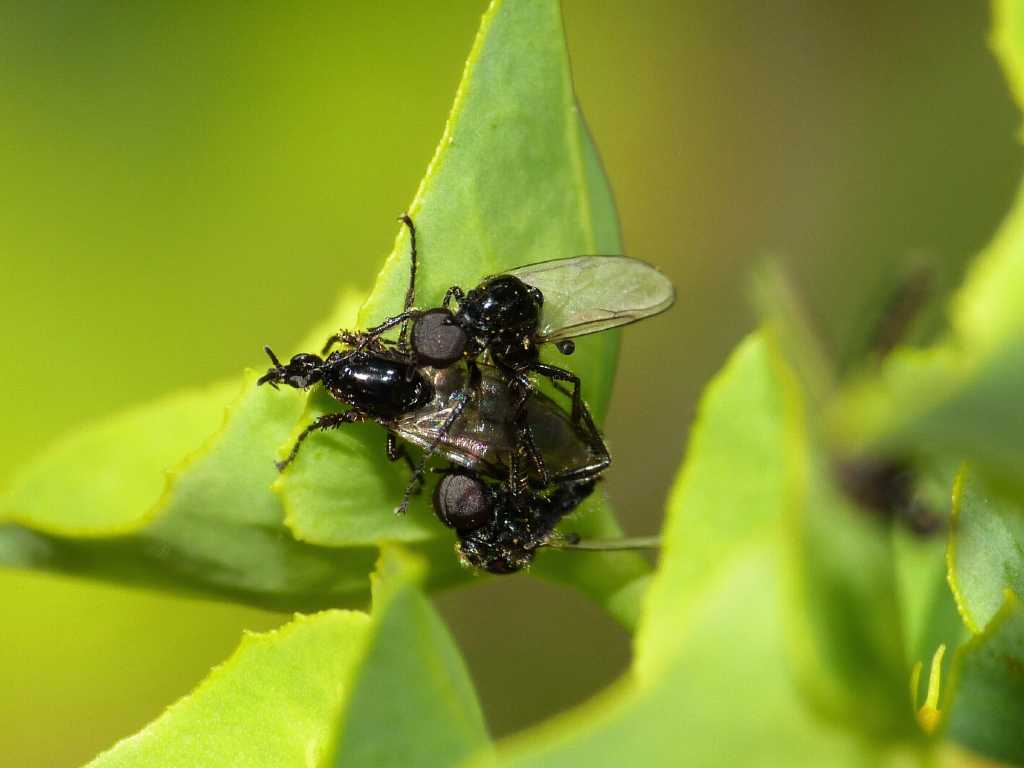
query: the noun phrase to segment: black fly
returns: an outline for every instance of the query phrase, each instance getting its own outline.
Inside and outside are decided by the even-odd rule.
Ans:
[[[514,401],[513,420],[517,433],[517,452],[511,472],[516,475],[519,461],[526,459],[540,478],[548,478],[543,451],[538,447],[527,416],[527,405],[533,386],[528,374],[538,374],[572,386],[572,419],[577,422],[591,419],[581,395],[581,380],[569,370],[539,361],[539,347],[551,341],[566,356],[575,350],[573,338],[628,324],[664,311],[674,303],[674,287],[660,272],[642,261],[623,256],[581,256],[526,265],[486,279],[467,292],[456,286],[449,287],[440,307],[423,310],[414,308],[417,264],[416,229],[407,214],[400,218],[410,232],[410,279],[402,312],[359,334],[342,332],[329,338],[322,353],[326,354],[338,342],[363,344],[377,339],[386,331],[401,326],[396,347],[410,351],[418,364],[443,369],[461,360],[474,361],[486,351],[490,361],[507,380]],[[512,476],[512,488],[515,493],[520,483]],[[453,301],[459,305],[455,311],[450,308]]]
[[[513,403],[507,382],[495,367],[482,363],[438,369],[416,366],[414,359],[375,342],[366,347],[333,352],[325,359],[305,353],[294,356],[287,365],[281,364],[271,350],[266,350],[274,364],[257,383],[302,388],[321,383],[332,397],[350,406],[346,411],[324,414],[312,422],[300,433],[287,457],[277,465],[282,470],[293,461],[310,433],[368,420],[381,425],[388,433],[387,456],[392,460],[409,457],[395,441],[396,436],[425,450],[424,462],[416,467],[398,512],[403,512],[423,473],[426,460],[436,452],[457,465],[499,478],[507,478],[516,453],[517,436],[512,425]],[[573,422],[567,413],[545,394],[535,389],[528,397],[528,425],[548,463],[549,473],[545,479],[531,473],[522,477],[523,488],[594,478],[610,465],[610,457],[598,429],[586,411],[580,423]]]
[[[555,527],[563,517],[574,509],[593,492],[596,479],[555,484],[548,494],[532,491],[524,495],[514,495],[505,483],[487,483],[475,472],[460,469],[447,471],[434,490],[434,510],[441,522],[455,531],[459,539],[457,547],[460,557],[465,564],[491,573],[504,574],[515,572],[531,563],[538,548],[545,546],[556,536]]]
[[[273,365],[257,383],[304,389],[319,383],[349,410],[321,415],[300,433],[287,457],[277,465],[282,470],[295,459],[309,433],[371,420],[386,429],[388,459],[404,458],[414,471],[398,511],[404,512],[431,456],[437,453],[456,465],[439,484],[433,500],[438,517],[458,534],[460,557],[469,565],[494,573],[509,573],[529,564],[537,547],[574,545],[553,533],[556,523],[590,494],[599,475],[610,465],[610,456],[580,392],[580,380],[570,371],[540,362],[539,345],[552,341],[564,355],[574,351],[572,338],[629,323],[665,310],[673,303],[674,289],[660,273],[642,262],[619,256],[570,258],[526,266],[486,279],[468,293],[453,285],[438,308],[414,309],[417,261],[415,228],[409,216],[402,216],[411,238],[410,280],[402,313],[362,333],[343,331],[329,338],[321,355],[300,353],[283,365],[267,346]],[[533,385],[529,373],[547,376],[563,392],[560,382],[572,384],[571,416]],[[424,449],[423,461],[415,467],[398,438]],[[401,325],[397,340],[383,338],[384,332]]]

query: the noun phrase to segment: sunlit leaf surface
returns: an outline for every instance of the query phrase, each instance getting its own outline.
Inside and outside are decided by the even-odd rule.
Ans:
[[[948,718],[949,733],[956,740],[986,756],[1015,765],[1024,763],[1024,682],[1024,609],[1019,598],[1007,589],[1002,606],[983,633],[977,636],[959,652],[953,666],[951,687],[953,692]]]
[[[973,633],[980,633],[1004,603],[1004,591],[1009,588],[1019,596],[1024,594],[1024,508],[994,494],[976,474],[966,467],[961,471],[954,489],[952,526],[947,555],[949,571],[948,578],[964,622]]]
[[[372,615],[334,610],[296,618],[283,628],[261,635],[247,635],[233,657],[215,669],[200,686],[139,733],[119,743],[89,765],[97,767],[224,765],[276,768],[295,766],[447,766],[490,743],[467,671],[450,636],[421,590],[425,569],[423,559],[397,550],[385,550],[374,579],[374,602]]]
[[[353,675],[351,691],[346,698],[333,765],[384,768],[388,766],[450,766],[490,743],[486,727],[467,669],[444,624],[419,588],[424,565],[399,551],[385,549],[374,582],[374,605],[366,655]]]
[[[334,735],[333,726],[350,686],[348,680],[353,666],[362,656],[369,623],[365,613],[331,611],[297,618],[285,627],[265,634],[247,635],[231,658],[213,670],[204,682],[193,692],[170,707],[164,714],[136,735],[122,741],[89,764],[90,768],[140,768],[150,766],[193,768],[213,765],[279,768],[325,765]]]
[[[782,541],[788,465],[786,432],[793,382],[779,369],[762,338],[753,337],[744,342],[706,392],[683,467],[670,500],[661,561],[647,597],[636,642],[636,659],[632,673],[612,689],[588,704],[502,745],[500,765],[526,766],[682,765],[691,766],[748,765],[755,754],[757,765],[857,765],[857,736],[827,723],[813,711],[790,672],[790,649],[783,622],[786,586]]]
[[[66,437],[17,475],[0,505],[0,563],[45,568],[163,588],[212,593],[280,608],[305,608],[352,603],[367,598],[366,578],[378,541],[415,541],[436,565],[428,583],[435,585],[466,577],[454,564],[452,534],[434,521],[427,492],[420,495],[405,518],[393,515],[409,473],[404,464],[389,465],[384,456],[384,431],[369,424],[312,436],[292,467],[279,478],[271,463],[314,416],[339,405],[323,394],[256,388],[251,374],[224,419],[224,409],[237,385],[174,396]],[[553,0],[494,3],[484,17],[441,141],[409,211],[418,226],[421,252],[417,304],[436,304],[453,282],[471,288],[481,277],[529,262],[592,253],[612,254],[621,251],[612,197],[574,99],[558,3]],[[352,294],[297,350],[274,349],[285,360],[297,351],[316,351],[333,328],[366,326],[400,310],[408,278],[408,236],[401,230],[374,290],[357,317]],[[608,404],[618,342],[616,333],[602,333],[582,341],[571,359],[549,352],[583,376],[585,395],[599,417]],[[560,580],[591,579],[584,589],[605,602],[646,569],[641,558],[621,555],[588,554],[586,564],[538,569]],[[606,536],[619,531],[606,505],[593,504],[579,528]]]

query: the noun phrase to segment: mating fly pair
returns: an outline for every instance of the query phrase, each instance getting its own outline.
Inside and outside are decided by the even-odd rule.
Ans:
[[[573,352],[571,338],[623,325],[668,309],[675,295],[669,281],[646,263],[620,256],[577,257],[524,266],[485,280],[467,293],[453,285],[438,308],[415,308],[416,230],[409,216],[402,217],[411,241],[410,280],[402,312],[363,332],[343,331],[329,338],[321,354],[298,353],[285,365],[267,348],[273,366],[258,382],[302,388],[320,384],[349,410],[322,415],[303,430],[279,470],[293,462],[309,433],[372,420],[387,431],[387,455],[392,461],[404,457],[413,472],[398,511],[403,512],[422,479],[427,461],[437,453],[455,465],[438,484],[433,503],[439,519],[458,533],[460,554],[468,564],[493,572],[511,572],[530,562],[536,548],[549,542],[556,522],[589,495],[599,474],[609,466],[611,457],[580,393],[580,380],[571,371],[539,361],[539,346],[550,341],[565,355]],[[545,376],[571,399],[570,414],[536,388],[530,374]],[[415,466],[397,437],[424,450],[423,460]],[[382,336],[397,327],[397,340]]]

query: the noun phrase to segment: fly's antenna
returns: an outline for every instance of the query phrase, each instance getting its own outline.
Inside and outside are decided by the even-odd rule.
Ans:
[[[412,219],[406,212],[398,218],[408,229],[410,236],[410,277],[403,307],[403,314],[408,313],[415,303],[415,288],[418,256],[417,251],[416,230]],[[404,321],[401,326],[399,337],[399,344],[404,347],[408,331],[408,321]]]
[[[281,380],[283,376],[284,368],[269,345],[265,345],[264,350],[273,364],[273,367],[257,380],[257,386],[269,383],[274,389],[278,389],[277,382]]]
[[[568,534],[564,536],[554,537],[544,545],[549,548],[562,550],[591,551],[653,550],[658,550],[661,546],[661,538],[657,536],[610,539],[602,539],[582,540],[578,534]]]
[[[284,368],[269,345],[265,345],[263,349],[268,356],[272,362],[275,368]]]

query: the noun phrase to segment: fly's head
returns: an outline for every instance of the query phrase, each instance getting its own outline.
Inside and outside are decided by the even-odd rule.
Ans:
[[[324,360],[315,354],[301,353],[293,356],[287,365],[283,365],[269,347],[264,347],[265,351],[273,364],[268,370],[258,381],[258,385],[268,384],[276,389],[280,383],[298,389],[304,389],[322,380]]]

